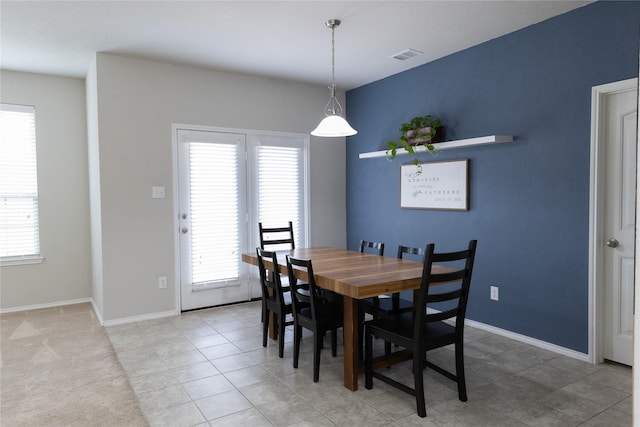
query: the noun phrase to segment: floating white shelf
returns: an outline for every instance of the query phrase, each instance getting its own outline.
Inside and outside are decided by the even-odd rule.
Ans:
[[[472,146],[498,143],[513,142],[513,135],[491,135],[480,137],[449,141],[434,144],[437,150],[441,151],[442,150]],[[358,154],[360,159],[369,158],[386,157],[386,150],[380,150],[382,151],[367,152]],[[397,155],[402,155],[407,154],[406,149],[397,149]],[[417,152],[426,152],[426,148],[423,146],[418,146],[416,149]]]

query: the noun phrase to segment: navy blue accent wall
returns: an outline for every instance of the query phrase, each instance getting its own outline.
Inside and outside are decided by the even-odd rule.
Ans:
[[[347,245],[356,250],[360,239],[386,242],[387,256],[395,256],[397,244],[421,246],[433,241],[439,251],[465,247],[470,239],[478,239],[478,249],[468,311],[468,318],[581,352],[588,352],[588,267],[591,87],[638,76],[640,2],[598,2],[433,62],[347,92],[348,119],[359,134],[347,139]],[[403,209],[399,207],[400,164],[411,162],[407,155],[390,162],[383,158],[358,159],[359,153],[386,149],[386,142],[399,137],[398,126],[415,116],[430,114],[440,117],[446,127],[446,140],[498,134],[514,135],[515,142],[443,151],[435,159],[424,153],[423,161],[470,159],[470,210],[465,212]],[[489,301],[489,286],[500,286],[500,302]]]

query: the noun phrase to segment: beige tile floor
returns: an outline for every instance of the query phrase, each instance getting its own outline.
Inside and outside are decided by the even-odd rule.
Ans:
[[[319,383],[312,383],[312,350],[309,335],[304,339],[299,369],[292,368],[292,335],[290,329],[286,335],[285,358],[277,358],[277,343],[270,341],[267,348],[262,347],[259,301],[185,313],[179,316],[111,327],[106,330],[150,426],[415,426],[632,426],[631,368],[612,364],[593,365],[472,328],[467,328],[465,354],[469,400],[465,403],[458,401],[454,383],[429,370],[426,371],[427,418],[418,418],[412,397],[375,380],[373,390],[364,390],[363,383],[357,392],[349,391],[342,386],[342,352],[335,358],[331,358],[328,341],[322,353]],[[432,360],[451,367],[453,350],[446,348],[428,354]],[[407,363],[390,368],[390,374],[410,384],[412,376]]]

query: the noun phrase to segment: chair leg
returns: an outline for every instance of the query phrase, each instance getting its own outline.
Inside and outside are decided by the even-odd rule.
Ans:
[[[387,341],[385,341],[385,355],[388,356],[391,354],[391,343]]]
[[[422,356],[421,352],[414,351],[413,356],[413,363],[414,385],[417,409],[417,413],[419,417],[426,417],[426,406],[424,392],[424,385],[423,372],[421,368],[422,362]]]
[[[371,334],[365,334],[364,340],[365,342],[365,356],[364,354],[365,362],[365,389],[372,389],[372,377],[373,379],[372,373],[373,369],[372,368],[372,341],[373,339]]]
[[[317,328],[314,332],[314,341],[313,372],[313,381],[318,383],[319,379],[320,355],[321,350],[322,346],[322,332]]]
[[[358,334],[359,340],[358,344],[359,356],[360,360],[363,360],[364,356],[363,346],[364,338],[364,323],[365,315],[364,310],[362,304],[359,304],[358,311]]]
[[[263,347],[267,347],[267,345],[269,324],[268,318],[269,320],[269,311],[265,308],[263,306],[263,320],[262,318],[263,324]]]
[[[298,368],[299,355],[300,349],[300,344],[302,332],[302,327],[297,325],[298,324],[294,324],[294,345],[293,366],[294,368]]]
[[[279,338],[279,328],[280,322],[277,316],[277,313],[273,312],[271,312],[270,317],[272,318],[269,320],[274,322],[273,330],[274,338],[277,339]]]
[[[467,397],[465,375],[464,366],[463,343],[460,341],[455,343],[456,372],[459,400],[465,402],[467,401]]]
[[[285,325],[286,321],[285,314],[278,319],[279,327],[278,339],[279,351],[279,358],[283,358],[284,347]]]
[[[331,329],[331,345],[332,357],[336,357],[337,355],[337,330],[338,329],[335,328]]]

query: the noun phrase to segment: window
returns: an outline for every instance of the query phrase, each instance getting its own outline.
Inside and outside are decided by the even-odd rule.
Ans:
[[[236,280],[239,276],[239,263],[240,245],[239,233],[241,212],[238,176],[239,176],[238,163],[239,152],[237,144],[231,143],[193,142],[189,144],[190,174],[190,186],[191,240],[192,280],[195,285]]]
[[[40,259],[38,202],[35,121],[35,107],[9,104],[0,104],[0,260],[4,263],[11,263],[32,262]]]
[[[266,227],[277,227],[286,226],[290,220],[293,224],[296,247],[301,247],[304,218],[305,211],[304,206],[304,145],[299,143],[285,143],[288,141],[273,141],[272,143],[281,145],[266,145],[270,143],[263,140],[256,148],[258,183],[256,190],[258,201],[258,222],[262,222]]]

